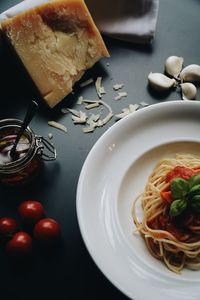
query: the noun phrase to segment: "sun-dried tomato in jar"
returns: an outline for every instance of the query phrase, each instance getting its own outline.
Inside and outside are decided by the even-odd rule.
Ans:
[[[12,186],[16,186],[30,182],[39,172],[43,163],[43,160],[52,160],[56,159],[56,152],[54,147],[50,143],[40,136],[36,136],[32,130],[28,127],[27,127],[19,141],[16,150],[17,155],[13,158],[10,154],[12,148],[18,132],[21,126],[22,121],[15,119],[5,119],[0,121],[0,183]],[[47,156],[49,155],[43,153],[44,147],[45,147],[51,152],[52,156]]]

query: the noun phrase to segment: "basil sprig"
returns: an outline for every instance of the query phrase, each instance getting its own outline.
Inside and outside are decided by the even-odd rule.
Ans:
[[[187,207],[187,205],[188,205],[186,200],[184,199],[177,199],[179,200],[174,200],[171,205],[170,208],[170,215],[173,217],[180,215]]]
[[[199,184],[200,184],[200,173],[196,175],[193,175],[193,176],[189,178],[188,182],[190,187],[191,188],[196,185]]]
[[[200,174],[199,174],[192,176],[189,180],[185,180],[181,178],[176,178],[172,180],[170,184],[170,188],[172,195],[173,201],[170,206],[170,215],[173,217],[177,216],[183,213],[187,208],[191,208],[194,212],[200,213]]]
[[[185,180],[181,178],[176,178],[171,181],[170,187],[172,194],[173,199],[184,199],[187,195],[189,191],[189,185],[188,181]]]

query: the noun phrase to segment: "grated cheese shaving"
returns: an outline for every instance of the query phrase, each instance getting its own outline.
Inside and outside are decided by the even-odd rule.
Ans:
[[[114,116],[118,119],[121,119],[125,117],[131,113],[135,112],[139,107],[139,105],[137,104],[130,104],[128,108],[124,108],[122,109],[122,113],[116,115]]]
[[[52,139],[53,138],[53,134],[51,133],[49,133],[48,136],[49,139]]]
[[[83,103],[83,96],[82,96],[78,97],[78,99],[77,104],[80,105]]]
[[[129,108],[124,108],[123,107],[122,112],[126,112],[124,113],[129,112]]]
[[[97,115],[94,114],[93,113],[87,121],[87,124],[91,126],[94,126],[95,125],[95,121],[96,122],[99,120],[100,116],[100,114],[95,114]]]
[[[65,132],[66,133],[67,133],[67,129],[66,126],[63,125],[63,124],[53,121],[48,121],[48,125],[56,128]]]
[[[102,127],[104,125],[102,121],[102,120],[99,119],[96,124],[97,127]]]
[[[137,104],[130,104],[129,107],[130,112],[135,112],[139,107],[139,105]]]
[[[125,111],[119,114],[118,114],[114,116],[118,119],[121,119],[128,115],[129,115],[130,112],[128,111],[129,110]]]
[[[102,94],[105,94],[106,92],[103,86],[101,86],[102,77],[98,77],[95,83],[96,90],[97,94],[100,99],[102,98]]]
[[[93,83],[94,80],[91,78],[85,81],[80,84],[80,87],[84,87],[92,83]]]
[[[85,133],[89,133],[94,131],[95,129],[95,127],[91,126],[86,127],[82,128],[82,131]]]
[[[124,86],[124,84],[120,83],[121,84],[117,84],[113,85],[113,89],[116,91],[118,91],[118,90],[123,88]]]
[[[72,115],[77,116],[75,117],[80,117],[80,111],[79,111],[72,109],[68,108],[68,111],[72,113]]]
[[[72,119],[75,125],[76,124],[82,124],[86,122],[87,118],[87,116],[85,112],[79,111],[79,117],[74,115],[72,115]]]
[[[101,95],[104,94],[106,94],[105,88],[102,86],[101,85],[100,90]]]
[[[124,97],[127,97],[128,93],[127,95],[127,92],[118,92],[117,94],[119,95],[114,98],[116,100],[120,100]]]
[[[109,112],[106,117],[102,120],[103,125],[104,125],[110,121],[113,116],[113,113]]]
[[[91,109],[97,107],[99,107],[99,102],[94,102],[96,103],[92,103],[85,106],[86,109]]]
[[[100,103],[100,100],[93,100],[83,99],[83,103]]]
[[[149,106],[149,104],[145,102],[141,102],[139,103],[142,107]]]

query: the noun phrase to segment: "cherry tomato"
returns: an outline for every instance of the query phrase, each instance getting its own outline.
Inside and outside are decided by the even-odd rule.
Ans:
[[[31,224],[33,224],[40,220],[44,215],[44,209],[41,203],[37,201],[33,200],[28,200],[22,203],[21,203],[18,210],[20,215],[24,222]]]
[[[39,241],[44,242],[54,242],[58,240],[60,236],[61,231],[60,230],[60,225],[53,219],[49,218],[45,218],[41,220],[35,225],[33,233],[34,233],[34,237]]]
[[[0,237],[3,238],[8,238],[10,237],[16,232],[17,228],[17,224],[15,220],[15,219],[8,217],[3,217],[5,218],[0,218]]]
[[[30,254],[32,247],[32,240],[29,234],[25,232],[21,231],[16,233],[15,233],[11,240],[7,243],[6,248],[6,249],[11,255],[16,256],[21,256],[25,255]]]
[[[160,195],[165,204],[167,204],[167,205],[172,203],[173,199],[172,198],[172,192],[170,191],[162,191],[161,190]]]

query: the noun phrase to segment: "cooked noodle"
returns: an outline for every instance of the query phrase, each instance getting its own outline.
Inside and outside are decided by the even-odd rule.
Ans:
[[[196,270],[200,269],[200,232],[185,232],[183,228],[175,228],[170,225],[173,229],[173,230],[163,230],[163,228],[158,226],[150,226],[152,219],[155,224],[160,216],[166,217],[169,212],[168,207],[159,194],[170,185],[166,180],[166,175],[177,166],[181,166],[193,169],[200,168],[200,157],[189,154],[177,154],[174,158],[164,159],[158,163],[149,177],[143,193],[137,197],[133,204],[132,211],[133,219],[139,233],[141,234],[145,241],[148,249],[152,256],[164,262],[168,268],[174,272],[179,273],[184,267],[190,269]],[[141,203],[144,213],[142,221],[138,219],[136,212],[136,205],[138,201]],[[176,234],[172,231],[177,230],[181,238],[178,238]]]

